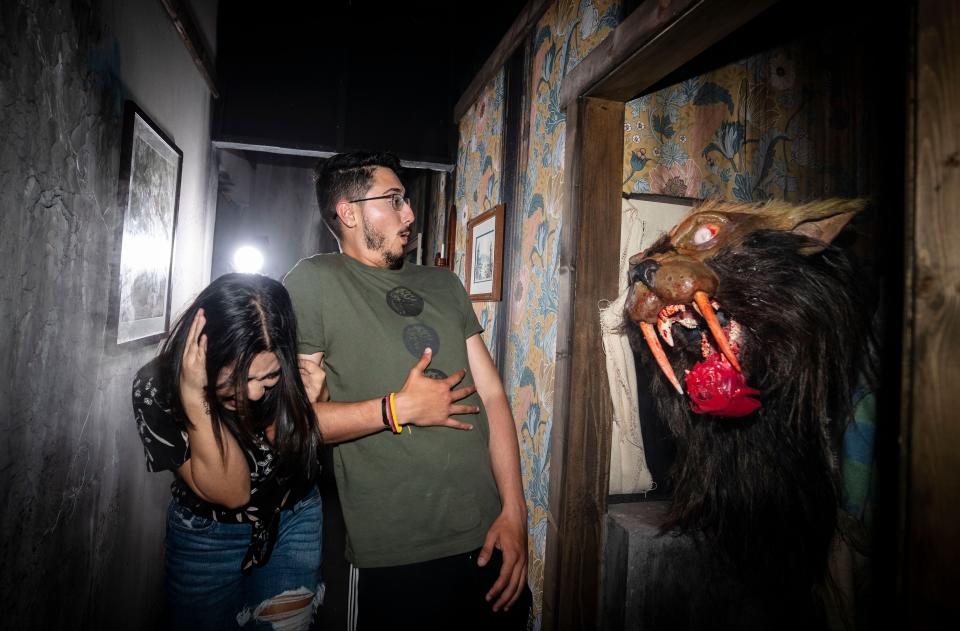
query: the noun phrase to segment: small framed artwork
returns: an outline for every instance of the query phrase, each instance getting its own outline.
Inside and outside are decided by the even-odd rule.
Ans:
[[[132,101],[126,101],[125,106],[118,203],[123,212],[117,279],[113,294],[110,317],[116,328],[116,341],[118,345],[134,342],[145,344],[156,342],[167,333],[170,319],[170,290],[182,164],[182,151]]]
[[[467,222],[467,236],[466,269],[467,291],[472,301],[499,301],[501,296],[504,226],[504,205],[500,204]]]

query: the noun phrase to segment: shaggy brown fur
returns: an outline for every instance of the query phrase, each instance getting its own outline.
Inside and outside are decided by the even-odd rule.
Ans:
[[[743,585],[763,612],[735,622],[749,626],[807,627],[820,623],[814,589],[826,580],[828,555],[837,524],[838,494],[836,453],[858,374],[866,372],[871,344],[870,319],[861,290],[863,285],[846,254],[828,243],[862,205],[858,202],[831,200],[811,205],[736,206],[714,203],[697,209],[660,242],[631,259],[633,288],[624,316],[634,350],[644,362],[654,362],[639,328],[642,321],[655,326],[664,306],[691,302],[693,291],[705,291],[716,304],[725,332],[736,322],[740,330],[734,349],[747,385],[759,391],[760,409],[735,419],[692,412],[688,396],[681,396],[655,365],[649,368],[656,377],[650,386],[660,413],[677,441],[677,459],[671,473],[673,492],[668,530],[693,536],[709,554],[694,581],[708,583],[729,577]],[[704,338],[710,351],[720,352],[701,317],[688,315],[685,326],[667,321],[675,346],[663,349],[679,380],[703,358]],[[712,623],[723,629],[723,619]]]

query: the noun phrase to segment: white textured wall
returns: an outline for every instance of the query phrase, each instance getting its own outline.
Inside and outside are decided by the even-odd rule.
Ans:
[[[206,84],[158,0],[110,0],[104,14],[120,51],[120,75],[127,94],[183,151],[183,166],[175,250],[171,304],[174,314],[186,306],[209,281],[216,190],[211,191],[211,179],[216,177],[210,140],[211,102]],[[216,0],[193,0],[200,10],[194,10],[197,15],[215,19]]]
[[[183,150],[184,160],[173,284],[173,309],[179,309],[209,279],[215,184],[209,140],[209,92],[157,0],[23,0],[0,3],[0,328],[0,437],[0,598],[4,629],[150,629],[161,619],[163,511],[169,497],[169,475],[147,474],[132,414],[129,389],[134,370],[156,352],[154,347],[114,347],[107,330],[107,304],[116,279],[111,268],[122,214],[116,202],[123,100],[132,97]],[[216,0],[201,0],[199,16],[215,17]]]

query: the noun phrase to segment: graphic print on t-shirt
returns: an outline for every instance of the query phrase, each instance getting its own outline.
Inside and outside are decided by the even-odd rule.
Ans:
[[[431,348],[434,357],[438,356],[440,352],[440,343],[439,336],[435,329],[427,325],[420,323],[405,326],[403,330],[403,343],[412,356],[419,359],[426,348]]]
[[[402,286],[398,286],[388,292],[386,298],[388,306],[399,315],[406,317],[414,317],[419,315],[423,311],[424,305],[423,298],[410,289]]]
[[[440,352],[440,340],[436,330],[429,326],[421,323],[407,325],[402,332],[404,345],[414,358],[419,359],[426,348],[431,348],[435,358]],[[398,286],[387,292],[386,301],[389,307],[400,316],[407,317],[416,317],[422,313],[424,306],[424,299],[414,291],[402,286]],[[429,368],[424,371],[424,375],[433,379],[443,379],[448,376],[442,371],[434,368]]]

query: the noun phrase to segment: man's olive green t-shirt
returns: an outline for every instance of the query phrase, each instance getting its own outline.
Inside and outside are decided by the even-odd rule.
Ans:
[[[283,280],[292,298],[297,321],[300,354],[323,352],[328,387],[333,401],[352,402],[379,398],[401,390],[410,370],[427,347],[433,349],[432,360],[425,374],[441,379],[465,367],[468,372],[459,387],[473,384],[467,359],[466,339],[482,331],[460,280],[446,269],[405,264],[397,271],[367,266],[343,254],[325,254],[301,260]],[[409,564],[466,552],[481,546],[487,530],[502,509],[490,462],[488,421],[480,398],[475,393],[460,403],[480,406],[480,413],[455,417],[474,426],[468,431],[439,427],[406,426],[400,435],[384,431],[334,446],[334,468],[347,530],[347,559],[359,567],[382,567]]]

